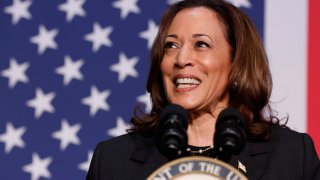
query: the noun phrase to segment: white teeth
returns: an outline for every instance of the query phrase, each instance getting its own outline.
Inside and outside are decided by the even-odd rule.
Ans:
[[[188,88],[196,86],[196,84],[179,84],[178,83],[177,88]]]
[[[182,84],[187,85],[185,84],[190,85],[195,85],[200,84],[200,81],[196,79],[190,78],[178,78],[177,80],[176,78],[176,83],[177,85]]]

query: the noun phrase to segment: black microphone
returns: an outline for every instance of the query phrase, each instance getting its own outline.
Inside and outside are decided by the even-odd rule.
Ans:
[[[188,124],[188,115],[186,110],[182,107],[178,105],[174,104],[170,104],[163,109],[160,116],[159,127],[159,132],[157,136],[157,142],[156,140],[158,150],[167,157],[171,160],[175,159],[181,156],[186,148],[188,139],[186,131]]]
[[[217,156],[218,159],[227,162],[231,159],[231,156],[237,154],[241,152],[245,145],[245,141],[246,137],[244,129],[245,123],[244,119],[240,112],[238,110],[231,108],[226,108],[220,113],[217,119],[216,126],[216,128],[214,138],[214,146],[216,150]]]

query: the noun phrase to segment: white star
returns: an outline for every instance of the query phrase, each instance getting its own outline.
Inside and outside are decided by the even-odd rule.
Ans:
[[[52,137],[60,140],[60,150],[65,150],[70,143],[77,145],[78,145],[81,143],[78,137],[77,136],[78,131],[81,129],[81,124],[79,124],[79,123],[72,126],[70,126],[68,122],[64,119],[62,121],[61,128],[60,130],[53,133],[52,132]]]
[[[22,136],[25,132],[26,131],[26,127],[22,127],[15,129],[13,125],[9,122],[6,125],[6,133],[0,134],[0,141],[5,143],[5,151],[6,153],[10,153],[10,152],[14,147],[15,146],[22,148],[26,147],[25,146],[25,144],[23,140],[22,141]]]
[[[55,110],[51,103],[51,102],[55,96],[55,93],[53,92],[47,93],[49,94],[44,94],[44,93],[41,88],[37,88],[36,91],[36,96],[35,98],[28,101],[27,101],[26,105],[35,109],[35,118],[40,118],[40,117],[43,113],[44,112],[54,113]]]
[[[121,10],[121,19],[125,19],[128,15],[130,12],[138,14],[140,13],[140,9],[137,4],[138,0],[118,0],[111,5],[115,8],[117,8]]]
[[[152,109],[152,104],[151,100],[150,93],[146,92],[146,93],[137,97],[137,101],[144,104],[145,106],[145,111],[146,113],[150,113]]]
[[[22,169],[23,169],[23,171],[31,174],[31,180],[37,180],[42,177],[47,178],[51,178],[51,174],[49,170],[48,171],[48,167],[52,161],[52,158],[50,157],[44,158],[46,159],[41,159],[37,153],[33,153],[32,156],[32,163],[29,164],[24,166]]]
[[[146,39],[148,43],[148,48],[150,49],[157,34],[158,30],[159,27],[158,27],[154,21],[150,20],[148,22],[148,29],[144,31],[139,33],[139,37]]]
[[[93,51],[95,52],[99,50],[102,45],[104,45],[110,47],[112,46],[112,42],[109,37],[110,33],[113,31],[113,27],[112,26],[104,27],[106,28],[101,28],[100,24],[96,22],[95,22],[93,26],[93,32],[89,34],[85,35],[84,39],[93,43]]]
[[[118,82],[122,83],[126,78],[128,76],[136,77],[138,76],[138,72],[136,71],[134,67],[139,60],[139,58],[138,57],[134,57],[130,59],[128,59],[124,53],[120,53],[119,56],[119,62],[116,64],[111,65],[110,68],[111,71],[114,71],[118,73]]]
[[[80,163],[78,166],[79,169],[84,171],[87,172],[88,172],[91,160],[93,155],[93,151],[92,150],[88,151],[87,160],[87,161]]]
[[[85,62],[81,59],[78,60],[73,62],[70,56],[68,56],[68,55],[64,57],[64,66],[63,66],[56,68],[55,72],[58,74],[63,75],[63,83],[66,87],[72,80],[72,79],[76,79],[81,80],[83,79],[83,75],[81,74],[80,69],[84,63]]]
[[[122,117],[117,117],[116,127],[113,128],[108,130],[107,133],[109,136],[114,137],[120,136],[120,135],[128,133],[126,131],[128,128],[129,127],[128,124],[126,124]]]
[[[167,0],[167,4],[171,4],[169,5],[176,3],[181,2],[179,1],[184,1],[182,0]]]
[[[27,83],[29,82],[29,80],[25,73],[28,68],[29,68],[30,64],[27,62],[20,64],[18,64],[15,58],[11,58],[10,61],[10,67],[7,69],[2,71],[1,74],[3,76],[8,78],[9,80],[9,87],[11,88],[15,87],[16,83],[20,81],[20,82]]]
[[[54,40],[55,37],[58,33],[58,29],[53,29],[49,31],[44,27],[46,26],[40,25],[39,28],[39,34],[30,38],[30,42],[36,44],[37,44],[38,48],[38,54],[43,54],[46,49],[49,48],[53,49],[57,49],[58,47],[57,43]]]
[[[87,14],[86,13],[82,7],[85,2],[85,0],[68,0],[64,3],[59,5],[58,8],[60,10],[66,12],[66,20],[67,22],[71,22],[76,15],[83,17]]]
[[[12,15],[12,24],[17,24],[20,20],[22,18],[29,19],[29,21],[32,17],[32,16],[28,10],[32,3],[32,1],[27,0],[23,1],[17,0],[13,0],[13,4],[12,5],[5,8],[4,11],[4,12]]]
[[[235,6],[239,8],[241,7],[250,8],[252,7],[250,0],[224,0],[226,1],[233,4]]]
[[[99,109],[101,109],[107,111],[110,109],[110,108],[106,100],[109,96],[111,93],[111,91],[110,90],[106,90],[102,92],[98,92],[100,91],[94,86],[91,87],[91,92],[90,96],[87,97],[82,99],[82,103],[86,105],[90,106],[90,115],[93,116],[96,114]]]

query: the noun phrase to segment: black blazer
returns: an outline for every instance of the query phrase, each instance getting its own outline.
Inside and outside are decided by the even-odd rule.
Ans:
[[[273,133],[270,141],[257,143],[247,142],[243,151],[235,157],[234,155],[228,163],[237,168],[238,160],[246,167],[246,176],[251,180],[259,179],[264,180],[297,180],[320,179],[320,163],[314,147],[312,139],[306,133],[300,133],[284,128],[276,127],[272,129]],[[130,133],[99,143],[96,147],[87,176],[87,180],[101,180],[112,179],[116,180],[129,179],[144,179],[160,166],[168,162],[168,159],[164,156],[156,149],[154,137],[145,137],[134,133]]]

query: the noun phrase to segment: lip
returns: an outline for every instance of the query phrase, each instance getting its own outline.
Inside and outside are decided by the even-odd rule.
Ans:
[[[191,91],[197,88],[201,84],[201,79],[196,76],[188,74],[179,74],[175,76],[174,75],[173,81],[172,81],[175,87],[175,91],[178,92],[186,92]],[[199,81],[200,81],[200,84],[196,84],[193,86],[186,87],[182,88],[180,87],[179,89],[176,85],[176,82],[178,78],[188,78],[195,79]]]

